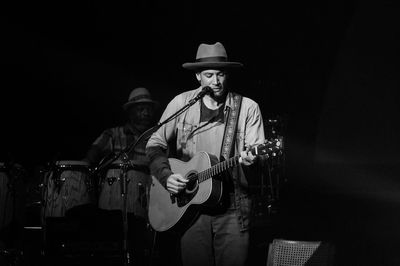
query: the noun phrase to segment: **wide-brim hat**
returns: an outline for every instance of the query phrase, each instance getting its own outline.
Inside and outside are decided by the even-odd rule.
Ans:
[[[134,105],[140,103],[148,103],[153,105],[156,107],[158,106],[158,102],[152,99],[150,92],[145,88],[143,87],[139,87],[134,89],[133,89],[130,94],[127,102],[123,105],[123,109],[126,110],[127,110]]]
[[[196,58],[195,62],[191,62],[185,63],[182,66],[187,69],[191,70],[195,70],[207,68],[238,68],[243,66],[243,64],[239,62],[232,62],[228,61],[227,53],[224,47],[219,41],[214,44],[200,44],[197,51]]]

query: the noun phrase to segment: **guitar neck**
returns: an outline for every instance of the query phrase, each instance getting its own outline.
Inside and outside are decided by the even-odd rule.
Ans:
[[[227,170],[240,164],[240,155],[232,157],[227,160],[220,162],[214,165],[210,168],[191,176],[190,179],[197,179],[199,183],[207,180]],[[254,156],[269,154],[279,150],[281,148],[281,144],[279,140],[274,140],[274,141],[258,145],[250,149],[251,154]]]
[[[192,178],[196,178],[199,182],[200,183],[213,177],[223,172],[240,164],[239,159],[240,159],[240,155],[239,155],[232,157],[227,160],[218,163],[214,165],[210,168],[201,172],[194,176]],[[259,155],[258,154],[257,146],[252,148],[251,147],[250,152],[255,156]]]
[[[194,176],[193,177],[198,179],[199,183],[200,183],[213,177],[235,166],[239,165],[239,160],[240,156],[234,156],[234,157],[216,164],[209,168],[201,172]]]

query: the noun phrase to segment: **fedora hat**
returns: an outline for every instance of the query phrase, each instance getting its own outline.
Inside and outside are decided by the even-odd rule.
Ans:
[[[139,87],[134,89],[133,89],[130,94],[127,102],[123,105],[123,109],[126,110],[130,107],[138,103],[148,103],[152,104],[156,106],[158,105],[158,102],[153,100],[152,99],[150,92],[145,88],[143,87]]]
[[[195,62],[191,62],[185,63],[182,66],[187,69],[191,70],[195,70],[205,68],[232,68],[243,67],[242,63],[236,62],[229,62],[226,51],[224,47],[219,41],[214,44],[200,44],[197,51],[196,58]]]

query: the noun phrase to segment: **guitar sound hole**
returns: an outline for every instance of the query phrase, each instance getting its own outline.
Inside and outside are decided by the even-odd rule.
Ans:
[[[189,194],[195,192],[198,187],[198,181],[196,177],[195,179],[196,172],[192,171],[194,172],[189,173],[187,177],[190,181],[186,184],[186,188],[185,192]]]
[[[178,207],[182,207],[188,204],[193,198],[195,196],[198,189],[198,184],[197,180],[192,180],[187,183],[186,188],[183,192],[184,193],[179,193],[177,197],[177,205]]]
[[[192,180],[194,181],[190,181],[187,183],[185,192],[189,194],[190,194],[196,191],[197,187],[198,187],[198,183],[197,180]]]

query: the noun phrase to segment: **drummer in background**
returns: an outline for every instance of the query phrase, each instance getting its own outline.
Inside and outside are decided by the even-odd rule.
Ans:
[[[106,129],[102,133],[92,144],[86,155],[84,161],[90,162],[91,166],[96,165],[106,157],[111,158],[113,154],[117,154],[123,150],[138,139],[140,135],[155,124],[155,112],[158,102],[153,100],[148,89],[139,87],[132,90],[126,103],[122,106],[127,115],[127,121],[125,125]],[[133,248],[136,249],[136,260],[144,259],[139,257],[145,254],[137,254],[144,251],[144,243],[147,221],[143,216],[133,215],[128,209],[129,231],[133,239]],[[136,172],[142,169],[144,173],[149,174],[148,166],[149,162],[146,156],[145,151],[146,141],[141,141],[136,146],[128,155],[129,160],[135,165]],[[148,174],[149,184],[151,183],[151,176]],[[120,195],[114,195],[117,197]]]
[[[154,125],[154,117],[155,109],[158,103],[152,99],[150,92],[145,88],[139,87],[132,90],[129,96],[128,102],[123,105],[123,109],[126,111],[128,118],[126,124],[122,126],[106,129],[93,143],[87,153],[85,160],[92,164],[96,164],[100,162],[100,160],[111,153],[117,153],[126,148],[130,144],[138,138],[141,134]],[[133,160],[138,164],[148,166],[148,160],[145,154],[146,142],[141,142],[136,146],[135,150],[128,154],[129,159]]]

